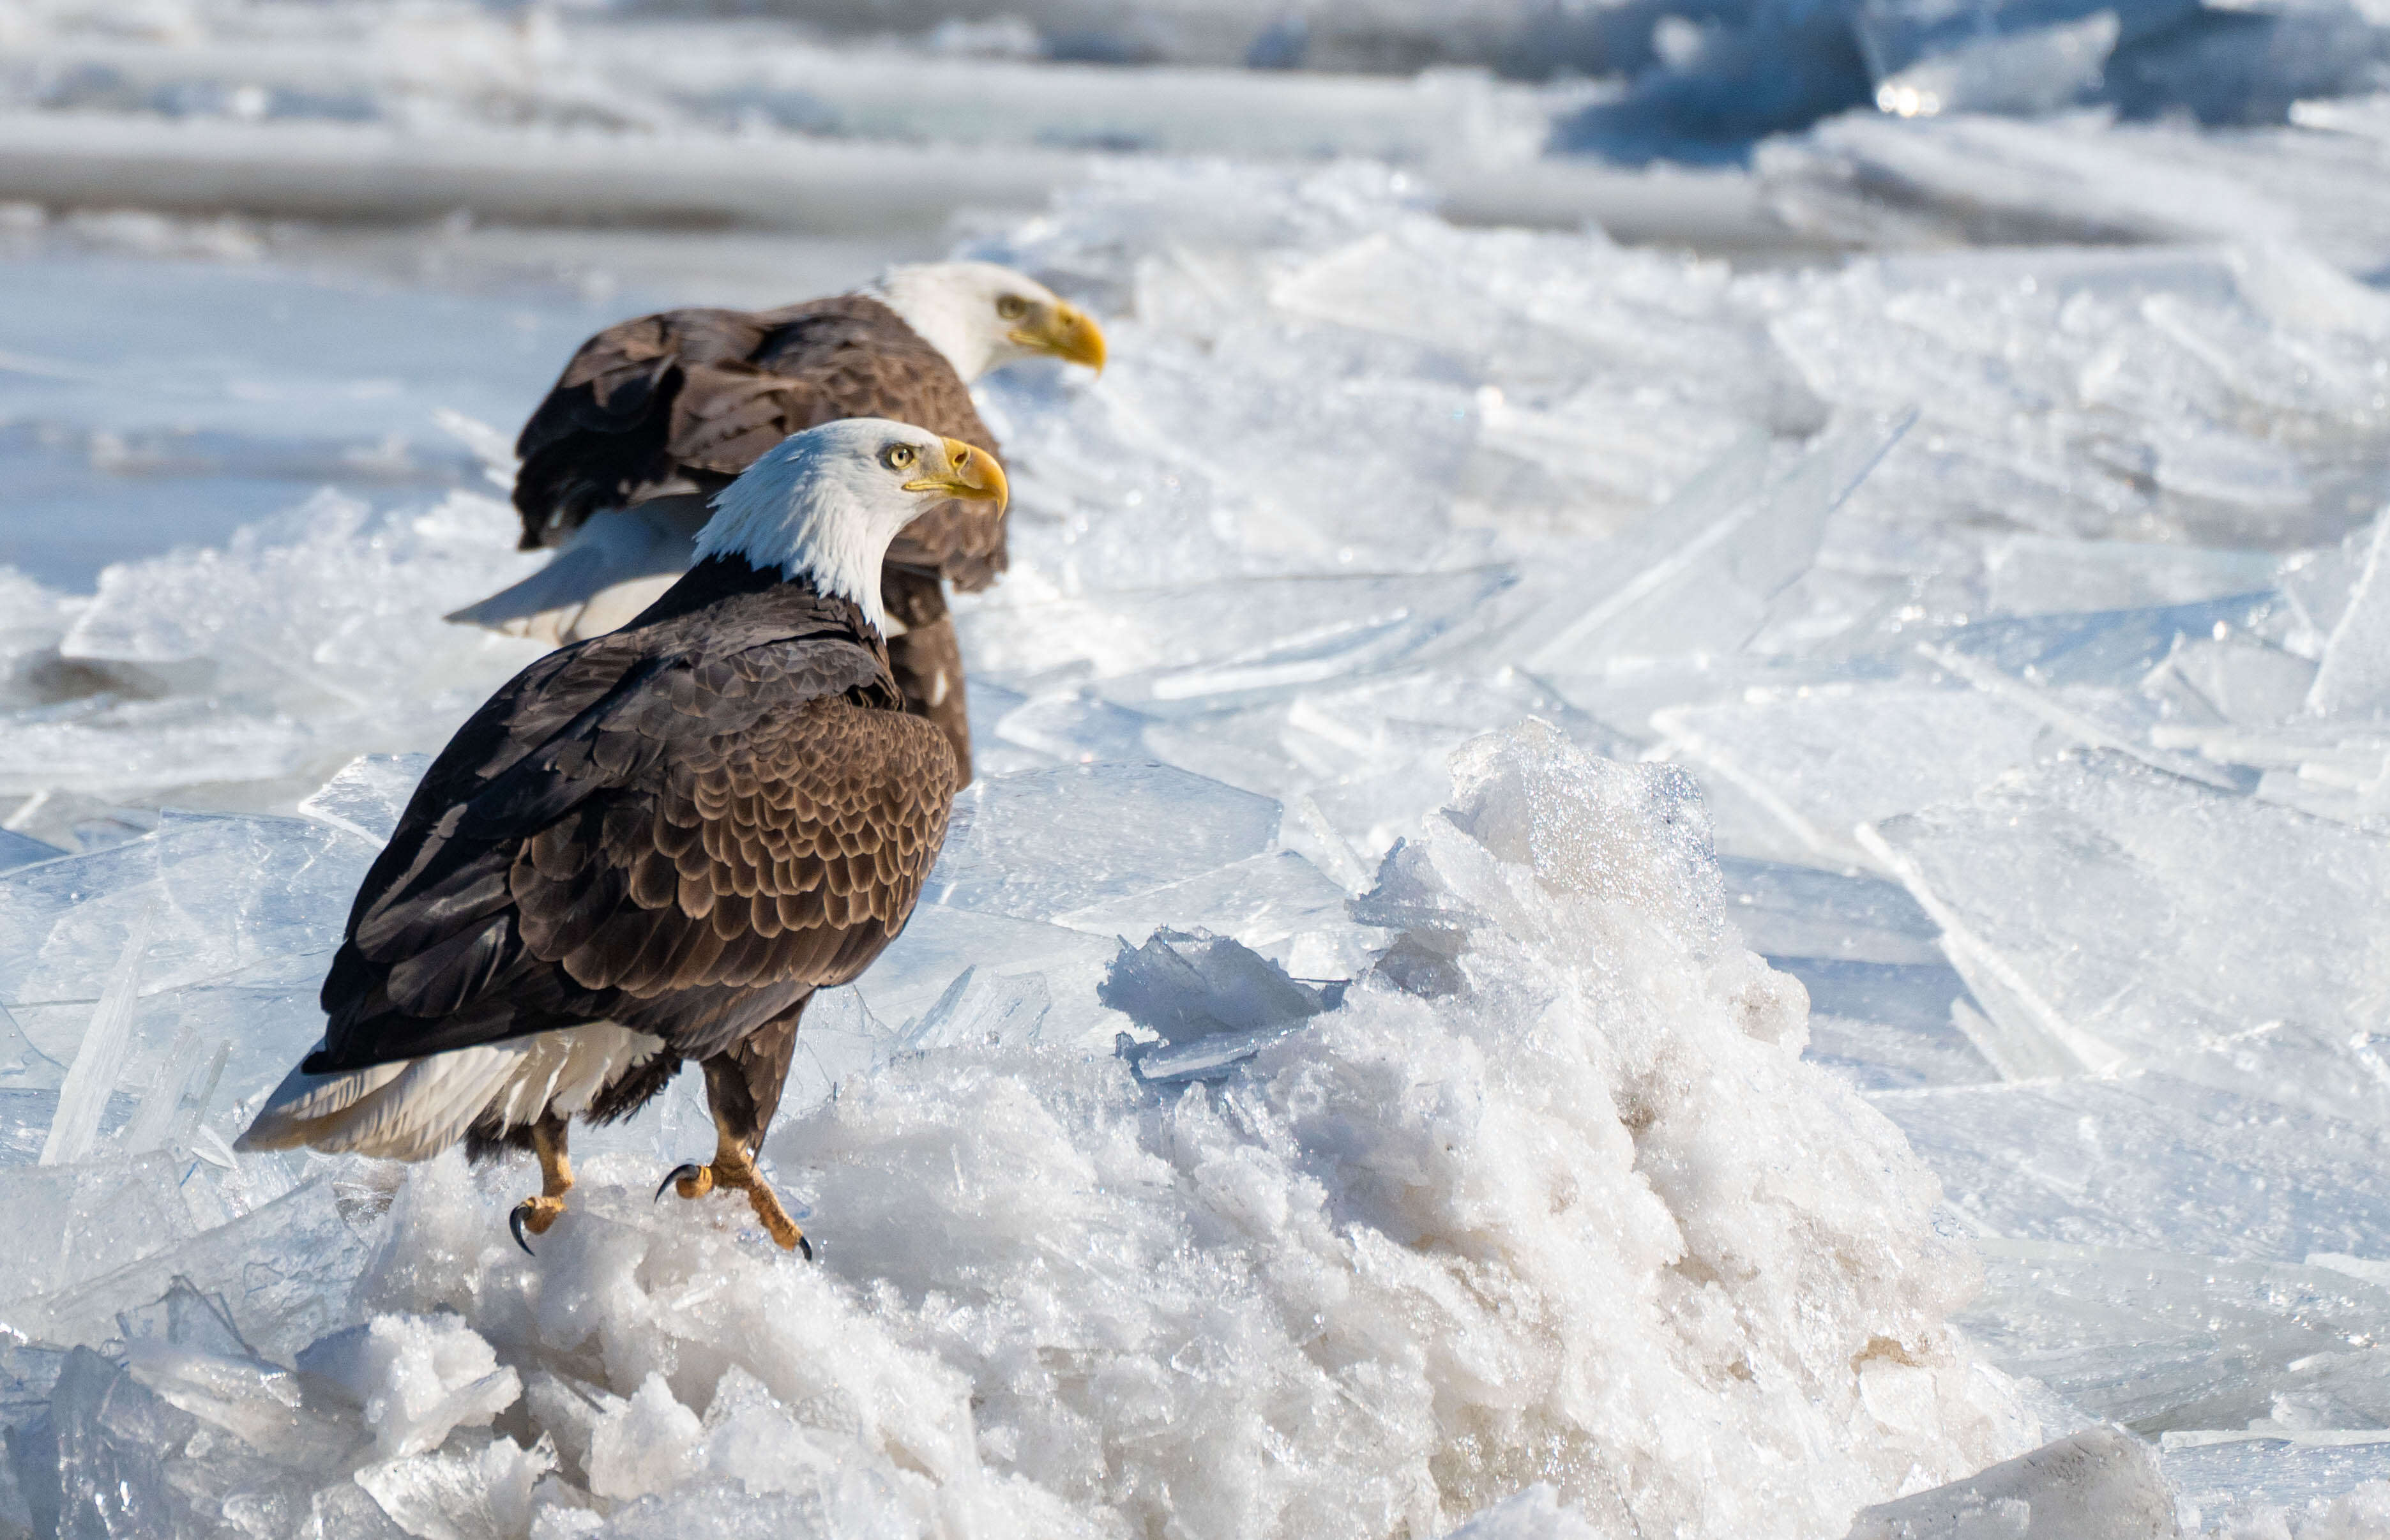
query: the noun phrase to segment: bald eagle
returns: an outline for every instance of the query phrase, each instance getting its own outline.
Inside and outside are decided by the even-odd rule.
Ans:
[[[875,417],[901,420],[1001,455],[972,404],[968,385],[995,366],[1047,354],[1101,369],[1106,343],[1095,321],[1030,278],[989,263],[943,263],[894,268],[867,291],[763,312],[681,309],[623,322],[585,341],[521,432],[514,501],[522,521],[521,548],[564,547],[540,574],[448,617],[556,642],[599,635],[640,610],[687,566],[709,496],[784,436],[839,417]],[[971,770],[961,663],[940,579],[966,592],[985,588],[1007,566],[1004,516],[983,504],[953,503],[919,520],[892,545],[881,581],[893,671],[909,708],[947,731],[967,785]]]
[[[880,562],[901,533],[949,499],[1002,508],[1007,482],[986,451],[907,425],[863,417],[808,430],[773,447],[718,494],[692,568],[627,626],[547,654],[475,712],[435,760],[360,889],[321,994],[325,1036],[274,1093],[240,1142],[252,1150],[302,1146],[419,1161],[463,1140],[476,1155],[528,1146],[540,1160],[544,1190],[514,1211],[515,1234],[545,1232],[564,1207],[569,1119],[616,1120],[658,1093],[686,1059],[700,1064],[719,1139],[713,1160],[667,1177],[685,1197],[738,1187],[784,1248],[806,1243],[752,1164],[781,1093],[802,1014],[814,991],[853,981],[905,927],[944,838],[957,770],[945,735],[905,706],[886,660]]]

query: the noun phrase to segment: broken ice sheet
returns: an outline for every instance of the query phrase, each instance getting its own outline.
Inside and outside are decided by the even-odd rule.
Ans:
[[[154,1155],[127,1161],[74,1165],[17,1166],[0,1171],[0,1212],[45,1240],[41,1245],[14,1247],[0,1252],[0,1318],[25,1328],[13,1314],[17,1303],[63,1290],[185,1242],[199,1229],[181,1190],[186,1165],[167,1156]]]
[[[46,1413],[9,1441],[13,1469],[40,1531],[75,1535],[256,1533],[309,1510],[311,1493],[328,1482],[341,1482],[361,1439],[354,1415],[283,1366],[261,1360],[227,1328],[189,1337],[179,1331],[149,1332],[132,1322],[120,1344],[122,1367],[84,1345],[68,1354]],[[179,1283],[160,1304],[165,1314],[206,1321],[211,1311],[179,1312],[175,1307],[199,1296]]]
[[[138,838],[157,828],[159,815],[156,809],[122,806],[54,785],[45,785],[19,802],[6,819],[6,829],[28,837],[45,849],[59,853],[95,853]]]
[[[111,565],[61,646],[69,661],[96,670],[131,668],[154,676],[141,692],[93,696],[13,713],[0,741],[0,789],[32,792],[59,786],[132,800],[174,800],[173,789],[209,785],[212,803],[286,806],[358,751],[435,745],[487,692],[538,652],[536,645],[442,622],[442,613],[520,574],[536,558],[511,552],[512,513],[497,501],[460,493],[436,507],[380,512],[329,492],[289,514],[245,528],[222,549],[179,551]]]
[[[1955,629],[1940,638],[1936,648],[1976,661],[2041,687],[2136,687],[2190,640],[2272,639],[2284,634],[2292,623],[2281,603],[2261,595],[2149,608],[1997,618]]]
[[[1345,912],[1347,893],[1304,857],[1288,850],[1255,856],[1171,884],[1100,902],[1055,916],[1056,924],[1137,943],[1157,928],[1205,929],[1266,953],[1282,952],[1299,937],[1309,940],[1315,952],[1332,953],[1352,927]]]
[[[146,1248],[148,1253],[96,1275],[85,1275],[72,1287],[0,1307],[0,1320],[32,1339],[65,1342],[106,1341],[114,1331],[118,1314],[162,1297],[178,1277],[224,1299],[241,1337],[266,1356],[285,1361],[327,1331],[349,1324],[347,1294],[365,1266],[366,1249],[341,1216],[328,1181],[306,1181],[276,1199],[214,1228],[192,1234],[187,1223],[167,1249]],[[178,1177],[190,1162],[183,1161],[171,1168]],[[95,1215],[93,1228],[113,1221]]]
[[[1853,835],[1857,825],[1966,795],[2005,771],[2030,762],[2042,744],[2046,725],[2031,714],[1978,692],[1888,684],[1822,686],[1748,691],[1742,700],[1663,710],[1651,721],[1675,755],[1728,781],[1768,810],[1808,849],[1836,865],[1875,865]]]
[[[1813,1007],[1804,1059],[1826,1068],[1863,1092],[1930,1085],[1967,1085],[1996,1080],[2000,1072],[1948,1015],[1938,1020],[1889,1021]],[[1816,983],[1795,969],[1794,972],[1814,994]]]
[[[64,855],[69,853],[59,847],[5,828],[0,828],[0,872]]]
[[[1035,764],[1057,760],[1073,763],[1135,761],[1151,758],[1142,735],[1149,720],[1143,714],[1105,699],[1081,687],[1023,699],[993,720],[992,729],[985,738],[975,736],[974,744],[1010,745],[1034,751]],[[1022,766],[1009,766],[982,774],[1008,775]],[[981,689],[974,682],[971,703],[976,709]],[[999,692],[999,700],[1014,692]]]
[[[1986,1056],[1972,1031],[1972,998],[1962,979],[1947,964],[1875,964],[1811,957],[1769,957],[1772,966],[1800,980],[1809,997],[1813,1016],[1805,1059],[1830,1067],[1849,1083],[1870,1091],[1923,1084],[1971,1084],[2000,1078],[2001,1067]]]
[[[1646,250],[1513,229],[1480,237],[1412,214],[1295,265],[1270,284],[1269,302],[1279,311],[1422,345],[1516,398],[1562,397],[1586,382],[1613,385],[1624,377],[1652,387],[1644,403],[1664,403],[1670,416],[1730,425],[1767,424],[1781,430],[1815,412],[1762,332],[1733,306],[1726,269]]]
[[[2066,612],[2127,610],[2184,605],[2272,590],[2284,558],[2278,553],[2261,550],[2220,550],[2112,541],[2063,540],[2042,535],[2014,534],[1991,541],[1985,559],[1988,609],[1993,615],[2024,616]]]
[[[2326,644],[2307,706],[2319,715],[2353,718],[2390,716],[2390,515],[2377,519],[2371,546],[2347,604]]]
[[[95,974],[120,949],[135,918],[159,905],[140,978],[149,993],[217,977],[271,958],[328,952],[338,942],[350,900],[374,853],[371,843],[309,819],[263,818],[169,812],[155,833],[113,849],[0,874],[0,1003],[91,999]]]
[[[353,1410],[286,1367],[258,1359],[225,1319],[216,1318],[221,1331],[202,1331],[194,1341],[181,1332],[127,1333],[122,1350],[133,1379],[171,1405],[227,1433],[258,1455],[318,1479],[346,1464],[365,1439]],[[206,1323],[222,1309],[179,1280],[160,1306],[191,1305],[189,1313]]]
[[[0,1005],[0,1090],[55,1090],[67,1067],[36,1048],[21,1024],[4,1007]]]
[[[1986,1236],[2262,1261],[2297,1262],[2318,1251],[2390,1257],[2390,1132],[2149,1072],[2112,1080],[2057,1080],[1879,1092],[1870,1099],[1900,1127],[1943,1183],[1946,1200]]]
[[[2390,1124],[2390,1077],[2381,1070],[2380,1031],[2390,998],[2390,841],[2267,804],[2210,790],[2108,753],[2066,754],[1993,783],[1972,795],[1885,821],[1872,834],[1878,853],[1943,927],[1947,950],[1998,1026],[2023,1038],[2042,1040],[2090,1068],[2141,1066],[2330,1115]]]
[[[1507,566],[1423,575],[1244,578],[1216,584],[1184,584],[1173,590],[1138,588],[1046,599],[1008,593],[957,611],[964,643],[977,669],[1026,688],[1037,675],[1073,666],[1089,671],[1096,694],[1150,714],[1157,704],[1202,699],[1208,707],[1281,695],[1450,652],[1489,628],[1491,599],[1514,581]]]
[[[2362,1401],[2372,1427],[2390,1419],[2390,1351],[2374,1346],[2390,1328],[2390,1291],[2326,1267],[2026,1241],[1986,1238],[1976,1243],[1986,1265],[1986,1290],[1959,1318],[2003,1370],[2037,1379],[2075,1406],[2152,1436],[2170,1429],[2242,1429],[2274,1413],[2278,1396],[2335,1386]]]
[[[1250,857],[1270,848],[1279,818],[1276,802],[1203,777],[1160,764],[1066,765],[976,782],[959,796],[944,851],[924,887],[925,903],[1040,921],[1103,899],[1163,886]]]
[[[1884,46],[1881,26],[1861,31],[1871,59],[1906,58],[1909,61],[1891,71],[1877,62],[1876,103],[1881,109],[1906,116],[1949,111],[1979,111],[2037,115],[2063,109],[2100,85],[2104,65],[2119,34],[2116,12],[2105,9],[2084,18],[2037,27],[1951,39],[1920,55]],[[1879,5],[1863,7],[1862,17],[1881,17],[1895,7]]]
[[[834,1064],[825,1063],[819,1072],[829,1082],[860,1052],[863,1067],[886,1056],[900,1031],[928,1016],[965,973],[973,973],[983,993],[1002,978],[1038,978],[1049,1002],[1037,1035],[1047,1041],[1084,1038],[1107,1047],[1123,1019],[1097,1003],[1096,989],[1118,945],[1109,934],[926,903],[917,908],[906,929],[854,986],[826,994],[810,1011],[799,1042],[802,1061],[808,1033],[817,1036],[816,1012],[829,1020],[828,1007],[841,995],[851,995],[857,1004],[855,1015],[835,1019],[870,1040],[843,1043]]]
[[[1998,1072],[1952,1018],[1969,999],[1965,984],[1949,967],[1938,945],[1938,928],[1900,886],[1876,877],[1728,855],[1720,860],[1728,912],[1745,944],[1802,982],[1810,1001],[1809,1043],[1803,1055],[1865,1090],[1996,1080]],[[1706,786],[1704,802],[1715,800]]]
[[[1158,929],[1140,948],[1124,943],[1099,993],[1103,1003],[1160,1035],[1158,1043],[1124,1045],[1122,1052],[1149,1082],[1213,1077],[1341,1000],[1341,986],[1325,991],[1292,980],[1279,967],[1234,940],[1201,930],[1183,931]]]
[[[1726,881],[1729,915],[1750,948],[1770,957],[1804,957],[1873,964],[1940,966],[1944,960],[1935,942],[1938,929],[1904,889],[1882,879],[1727,855],[1718,863]]]
[[[348,764],[322,787],[299,803],[297,811],[376,843],[387,841],[433,756],[424,753],[361,755]]]
[[[1914,414],[1897,413],[1882,419],[1863,416],[1836,423],[1787,465],[1773,468],[1766,439],[1749,437],[1723,454],[1673,497],[1611,543],[1577,558],[1572,568],[1545,572],[1540,604],[1521,619],[1510,641],[1518,663],[1546,676],[1600,673],[1624,661],[1735,652],[1768,622],[1774,603],[1813,563],[1829,518],[1906,434]]]
[[[1052,1006],[1051,993],[1042,974],[982,975],[976,968],[966,969],[930,1008],[904,1028],[888,1046],[891,1053],[919,1053],[951,1046],[1033,1041]]]
[[[104,1110],[122,1073],[130,1049],[138,987],[159,906],[154,901],[135,914],[117,958],[109,968],[73,1058],[59,1085],[57,1110],[40,1158],[43,1165],[73,1164],[88,1157]]]
[[[2191,705],[2201,706],[2226,724],[2266,727],[2282,723],[2302,712],[2318,670],[2312,661],[2249,638],[2182,638],[2162,666],[2164,675],[2155,672],[2142,681],[2141,693],[2161,699],[2162,714],[2174,680],[2191,692]],[[2153,726],[2151,741],[2165,747]]]
[[[418,1454],[366,1467],[353,1478],[406,1533],[418,1536],[500,1537],[528,1534],[533,1518],[533,1491],[541,1477],[555,1469],[555,1451],[547,1442],[526,1451],[507,1436],[481,1446]]]
[[[10,1461],[39,1533],[107,1534],[111,1521],[122,1534],[170,1534],[197,1527],[210,1517],[194,1512],[193,1494],[176,1490],[164,1468],[172,1451],[186,1447],[199,1421],[132,1380],[130,1373],[87,1346],[70,1353],[44,1418],[9,1444]]]
[[[2237,1514],[2262,1508],[2288,1508],[2308,1519],[2297,1534],[2329,1540],[2333,1534],[2329,1518],[2318,1524],[2315,1508],[2329,1510],[2363,1498],[2362,1484],[2390,1481],[2390,1442],[2369,1442],[2340,1446],[2305,1444],[2290,1440],[2242,1437],[2225,1442],[2192,1442],[2171,1433],[2162,1437],[2165,1472],[2181,1500],[2198,1508],[2204,1521],[2229,1521]],[[2352,1525],[2339,1533],[2361,1535],[2366,1532]],[[2252,1526],[2236,1533],[2267,1533]]]
[[[1893,258],[1852,263],[1829,277],[1755,280],[1754,288],[1780,291],[1774,338],[1799,362],[1814,389],[1844,408],[1922,406],[1922,430],[1853,496],[1833,545],[1902,566],[1963,573],[1964,555],[1941,541],[1953,523],[2098,540],[2177,541],[2223,547],[2282,547],[2334,542],[2364,509],[2348,503],[2368,474],[2369,344],[2306,323],[2280,323],[2245,291],[2251,275],[2221,253],[2039,250]],[[2025,125],[1941,122],[1877,133],[1844,118],[1789,156],[1865,139],[1908,177],[1940,160],[1954,137],[2041,141],[2034,152],[2067,153],[2052,142],[2072,135]],[[2119,199],[2101,196],[2085,212],[2114,214]],[[2287,452],[2295,421],[2313,436]]]

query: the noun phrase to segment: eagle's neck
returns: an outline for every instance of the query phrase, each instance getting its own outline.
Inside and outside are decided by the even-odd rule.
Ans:
[[[790,578],[776,567],[759,567],[739,556],[713,556],[701,558],[657,600],[622,629],[627,630],[671,620],[749,596],[769,595],[816,613],[825,630],[850,632],[856,643],[884,652],[884,639],[853,601],[823,593],[807,574]]]
[[[894,313],[915,333],[945,358],[965,384],[972,384],[993,366],[996,337],[987,326],[978,323],[982,302],[949,283],[943,284],[915,272],[899,269],[865,291]]]
[[[715,513],[696,537],[698,557],[738,558],[754,569],[776,571],[785,581],[807,583],[816,592],[850,600],[882,638],[889,628],[880,596],[881,568],[888,545],[903,523],[850,483],[854,477],[880,474],[877,465],[854,468],[841,462],[814,465],[807,455],[772,453],[714,496]]]

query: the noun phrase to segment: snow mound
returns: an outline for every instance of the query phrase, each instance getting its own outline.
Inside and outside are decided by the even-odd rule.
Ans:
[[[591,1534],[646,1534],[704,1510],[725,1526],[801,1510],[841,1517],[836,1533],[1425,1534],[1542,1481],[1598,1532],[1786,1536],[1835,1533],[1867,1502],[1970,1472],[2033,1443],[2030,1421],[1945,1324],[1975,1288],[1976,1264],[1929,1223],[1938,1189],[1883,1117],[1798,1057],[1807,1006],[1798,984],[1742,950],[1727,918],[1699,800],[1679,772],[1601,762],[1534,722],[1455,756],[1455,801],[1403,862],[1401,882],[1435,885],[1471,916],[1458,990],[1428,1000],[1371,982],[1216,1084],[1155,1090],[1117,1059],[999,1046],[901,1057],[775,1134],[767,1149],[823,1259],[802,1266],[742,1234],[743,1206],[652,1204],[649,1171],[598,1161],[534,1262],[512,1249],[502,1222],[523,1172],[472,1178],[453,1159],[410,1173],[384,1223],[357,1302],[373,1312],[457,1311],[529,1386],[511,1438],[554,1442],[562,1493],[612,1515]]]

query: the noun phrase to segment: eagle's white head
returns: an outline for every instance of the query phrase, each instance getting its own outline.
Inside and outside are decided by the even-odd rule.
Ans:
[[[898,266],[882,275],[866,292],[888,305],[923,339],[944,354],[965,382],[973,382],[991,368],[1018,360],[1049,354],[1101,371],[1106,358],[1104,335],[1091,317],[1033,279],[1000,265],[976,262],[951,262]]]
[[[884,635],[887,622],[880,597],[881,563],[892,539],[913,520],[946,499],[995,501],[1001,509],[1009,494],[1006,477],[993,456],[972,445],[885,418],[847,418],[793,434],[765,453],[713,499],[714,514],[695,538],[697,558],[739,555],[758,570],[777,565],[788,578],[807,575],[820,591],[852,599]]]

